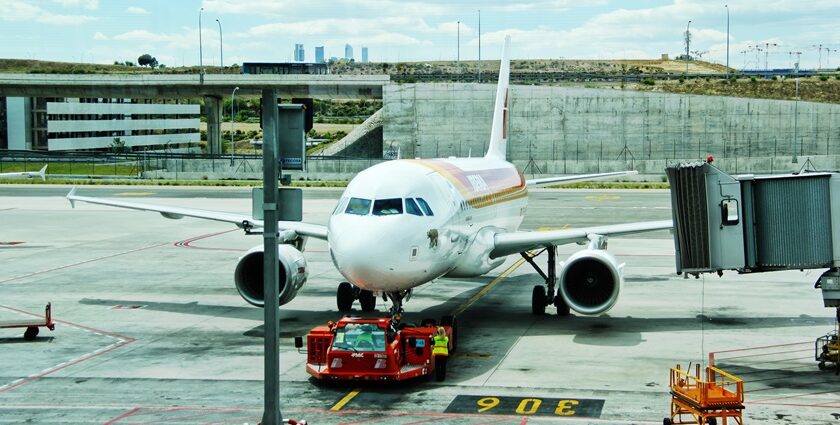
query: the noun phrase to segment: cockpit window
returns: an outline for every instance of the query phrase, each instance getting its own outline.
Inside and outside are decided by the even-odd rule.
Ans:
[[[422,198],[416,198],[417,202],[418,202],[420,207],[426,216],[433,216],[433,213],[430,207],[426,201]]]
[[[362,215],[366,215],[370,212],[371,200],[367,199],[359,198],[351,198],[346,208],[345,212],[349,214]]]
[[[374,200],[373,215],[381,216],[386,215],[395,215],[402,214],[403,210],[402,199],[400,198],[395,198],[389,199]]]
[[[342,197],[337,205],[335,211],[334,209],[333,215],[339,214],[345,210],[348,201],[348,197]]]
[[[420,209],[414,199],[410,198],[406,198],[405,203],[406,213],[413,215],[419,216],[423,215]]]

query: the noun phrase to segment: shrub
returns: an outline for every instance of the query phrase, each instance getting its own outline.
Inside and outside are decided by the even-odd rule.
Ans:
[[[648,85],[652,86],[655,85],[655,80],[651,78],[645,78],[641,81],[643,85]]]
[[[827,81],[829,78],[830,77],[826,75],[822,75],[819,77],[820,81]]]

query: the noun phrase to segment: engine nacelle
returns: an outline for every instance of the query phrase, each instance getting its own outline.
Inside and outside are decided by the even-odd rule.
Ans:
[[[264,307],[264,273],[263,262],[264,254],[262,244],[249,250],[239,261],[235,270],[235,281],[236,287],[243,299],[254,306]],[[279,272],[278,278],[279,282],[279,305],[284,305],[292,300],[307,280],[308,272],[306,261],[302,253],[291,245],[281,244],[278,248]]]
[[[622,272],[623,264],[619,264],[615,257],[606,251],[599,249],[585,249],[574,254],[563,264],[559,277],[559,294],[574,311],[582,314],[593,315],[608,311],[617,301],[623,281]]]

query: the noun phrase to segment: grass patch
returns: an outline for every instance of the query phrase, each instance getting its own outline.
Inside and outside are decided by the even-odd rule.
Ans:
[[[669,189],[670,185],[668,183],[660,182],[600,182],[594,181],[592,182],[582,182],[559,185],[550,185],[546,188],[559,189]]]
[[[123,165],[87,163],[60,163],[50,162],[46,172],[47,176],[54,174],[70,175],[74,174],[85,175],[106,175],[135,176],[139,174],[139,169],[137,165]],[[23,163],[17,162],[2,162],[0,165],[0,172],[4,173],[9,172],[36,172],[48,163],[30,162]]]
[[[94,186],[101,185],[120,185],[143,186],[184,186],[215,187],[257,187],[262,186],[262,181],[214,180],[203,180],[199,181],[185,180],[160,180],[138,179],[126,180],[120,179],[48,178],[45,182],[38,179],[14,178],[0,179],[0,184],[48,184],[71,185],[90,185]],[[342,181],[291,181],[291,187],[346,187],[348,182]]]

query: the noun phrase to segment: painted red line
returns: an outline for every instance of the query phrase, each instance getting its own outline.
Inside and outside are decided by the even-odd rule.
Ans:
[[[809,362],[808,364],[801,364],[793,366],[781,368],[772,369],[756,370],[738,373],[733,371],[739,378],[746,375],[751,375],[759,373],[767,373],[785,370],[791,370],[803,368],[809,368],[815,366]],[[725,369],[743,367],[749,367],[749,365],[726,364],[718,366],[722,369]],[[750,379],[749,382],[754,382],[754,380]]]
[[[61,320],[54,319],[55,322],[82,329],[117,339],[117,342],[108,346],[104,349],[100,349],[86,354],[70,362],[54,367],[47,369],[40,373],[29,376],[15,383],[0,386],[0,393],[13,389],[40,379],[56,372],[110,352],[136,341],[136,339],[118,334],[101,330]],[[0,305],[0,307],[21,313],[37,317],[41,317],[40,315],[11,307]]]
[[[488,425],[498,423],[509,419],[506,417],[504,417],[496,420],[483,422],[478,422],[471,425]]]
[[[830,394],[840,392],[840,388],[836,390],[824,391],[818,392],[790,395],[770,398],[757,400],[755,401],[750,401],[753,403],[763,403],[768,401],[781,400],[789,399],[794,398],[806,397],[816,395],[826,394]]]
[[[33,276],[46,273],[69,268],[93,262],[116,257],[153,248],[154,248],[169,244],[166,242],[122,252],[82,261],[79,262],[44,270],[10,278],[0,281],[0,284]]]
[[[811,381],[804,383],[793,385],[786,386],[781,389],[791,389],[804,387],[809,386],[814,384],[831,383],[824,380],[818,380],[816,381]],[[767,387],[769,388],[764,388],[760,389],[743,391],[745,393],[754,393],[773,390],[777,390],[781,388]],[[840,390],[832,391],[833,392],[840,392]],[[754,382],[753,380],[748,382]]]
[[[434,417],[431,418],[418,421],[410,422],[403,423],[402,425],[413,425],[431,422],[440,420],[440,418]]]
[[[408,416],[408,412],[396,415],[388,415],[382,416],[363,419],[355,421],[338,423],[338,425],[347,425],[363,423],[378,421],[383,420],[388,420],[399,417]]]
[[[521,421],[520,420],[520,425],[526,425],[528,422],[528,417],[523,417]]]
[[[192,419],[214,415],[222,413],[241,413],[241,410],[237,409],[230,409],[228,410],[214,411],[199,413],[183,416],[169,417],[165,419],[160,419],[152,421],[144,421],[143,424],[153,424],[160,423],[177,422],[186,419]]]
[[[132,409],[131,409],[116,417],[109,420],[102,425],[111,425],[134,414],[143,408],[139,407],[136,407]]]
[[[226,248],[200,247],[192,246],[191,244],[196,241],[206,239],[238,230],[237,228],[229,230],[213,233],[202,235],[187,239],[175,242],[173,245],[177,247],[198,249],[205,250],[230,251],[234,251],[238,252],[242,250]]]
[[[752,347],[735,349],[725,350],[718,351],[709,353],[716,355],[716,354],[732,352],[746,351],[764,349],[770,348],[790,346],[803,344],[807,344],[812,345],[814,341],[807,341],[803,342],[790,343],[773,345]]]
[[[250,415],[248,416],[243,416],[205,423],[204,425],[213,425],[222,424],[235,423],[239,424],[252,422],[255,423],[259,423],[261,419],[259,416]]]
[[[749,403],[756,404],[766,405],[773,406],[793,406],[797,407],[828,408],[840,408],[840,402],[834,405],[820,404],[795,403],[773,403],[753,402]]]
[[[7,242],[0,242],[0,246],[11,246],[23,244],[26,242],[18,241],[11,241]]]
[[[716,356],[716,362],[724,361],[728,360],[745,358],[752,357],[758,357],[774,355],[779,354],[784,354],[802,352],[811,352],[814,350],[811,348],[807,349],[793,350],[788,351],[774,352],[755,354],[751,354],[739,356],[720,358]]]

